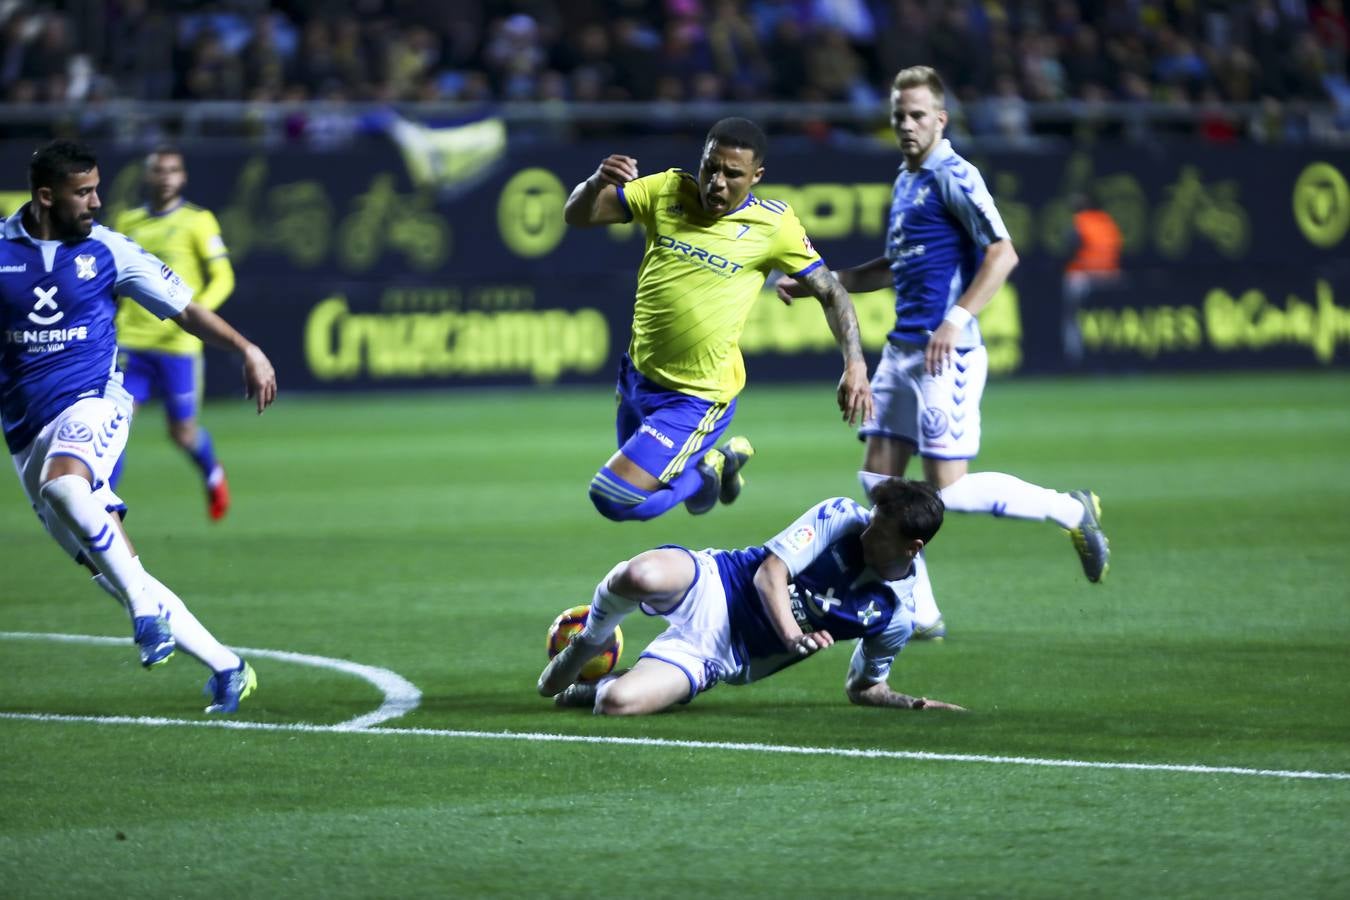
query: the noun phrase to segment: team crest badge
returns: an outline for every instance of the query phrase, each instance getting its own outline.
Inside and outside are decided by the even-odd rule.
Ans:
[[[74,260],[77,270],[76,274],[78,279],[85,280],[93,279],[96,275],[95,256],[88,254],[83,254],[76,257]]]
[[[811,253],[815,253],[816,252],[808,236],[803,233],[802,241],[807,251]]]

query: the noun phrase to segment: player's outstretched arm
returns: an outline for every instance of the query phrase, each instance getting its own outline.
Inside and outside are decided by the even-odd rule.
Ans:
[[[220,349],[239,352],[243,360],[243,375],[247,396],[256,399],[258,413],[262,413],[275,399],[277,391],[276,377],[273,366],[260,348],[249,341],[217,314],[194,302],[189,302],[182,312],[173,317],[174,321],[187,332]]]
[[[619,198],[617,187],[639,178],[636,158],[615,154],[606,158],[592,175],[575,187],[565,204],[564,218],[568,225],[582,227],[620,223],[628,220],[628,214]]]
[[[854,267],[835,271],[835,275],[840,284],[850,293],[863,293],[882,289],[891,285],[889,262],[883,256]],[[789,277],[784,277],[779,279],[775,286],[780,300],[789,306],[794,299],[813,295],[811,289],[805,282]]]
[[[857,705],[914,710],[929,709],[943,709],[965,711],[964,707],[928,698],[914,697],[894,691],[885,680],[867,685],[852,684],[846,685],[846,693],[850,702]]]
[[[851,298],[834,274],[822,264],[803,276],[802,281],[821,304],[830,327],[844,357],[844,371],[837,388],[837,401],[845,421],[852,425],[869,420],[873,413],[873,403],[856,314]]]

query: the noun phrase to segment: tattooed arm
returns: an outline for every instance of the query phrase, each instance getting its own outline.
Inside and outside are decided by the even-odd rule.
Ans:
[[[838,282],[850,293],[864,293],[883,289],[893,285],[889,261],[883,256],[857,266],[835,271]],[[778,296],[786,304],[790,306],[792,299],[808,296],[810,292],[806,284],[790,277],[782,277],[776,284]]]
[[[857,705],[917,710],[922,709],[936,709],[965,710],[961,706],[922,697],[917,698],[894,691],[886,681],[867,685],[848,685],[846,691],[849,701]]]
[[[845,421],[852,425],[867,421],[873,416],[873,404],[855,309],[849,295],[832,272],[823,263],[802,277],[801,281],[820,302],[832,332],[843,354],[845,367],[837,389],[837,400]]]

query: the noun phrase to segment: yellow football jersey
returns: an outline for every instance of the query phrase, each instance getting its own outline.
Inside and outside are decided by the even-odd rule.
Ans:
[[[752,308],[771,269],[797,276],[822,263],[790,206],[779,201],[757,199],[752,193],[741,207],[718,218],[702,209],[697,179],[687,172],[672,169],[629,182],[619,189],[620,201],[646,232],[646,247],[637,278],[637,291],[629,354],[638,371],[659,385],[717,402],[729,402],[745,385],[744,365],[738,342]]]
[[[124,234],[168,265],[192,289],[195,302],[212,309],[222,304],[233,287],[233,275],[217,219],[209,210],[184,202],[168,212],[157,215],[142,207],[127,211],[117,217],[112,229]],[[131,299],[123,297],[120,301],[116,324],[119,347],[187,355],[200,353],[202,346],[200,339],[185,332],[170,320],[160,320]]]

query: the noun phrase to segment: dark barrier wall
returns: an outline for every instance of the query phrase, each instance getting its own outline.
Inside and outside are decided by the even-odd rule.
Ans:
[[[518,140],[467,150],[424,128],[419,141],[371,142],[327,153],[288,148],[265,152],[189,146],[189,198],[217,211],[238,272],[238,288],[223,312],[272,354],[286,388],[314,390],[478,384],[608,382],[627,340],[641,232],[631,226],[569,231],[561,219],[568,191],[612,151],[635,156],[643,173],[697,165],[700,135],[574,143]],[[1023,260],[1009,285],[982,317],[994,369],[1002,374],[1345,365],[1350,353],[1350,155],[1341,149],[1175,146],[1152,150],[1107,146],[1088,151],[969,154],[985,175]],[[898,153],[882,146],[849,148],[780,140],[771,146],[765,179],[756,194],[790,202],[830,267],[843,268],[879,255]],[[840,362],[822,315],[811,300],[784,307],[766,290],[742,340],[751,380],[836,379]],[[1069,253],[1070,195],[1090,187],[1121,226],[1125,242],[1121,279],[1092,289],[1067,309],[1062,271]],[[105,219],[138,200],[139,157],[101,147]],[[880,348],[893,315],[889,291],[855,297],[868,348]],[[21,197],[28,146],[5,145],[6,205]],[[211,391],[236,391],[232,366],[211,366]]]

